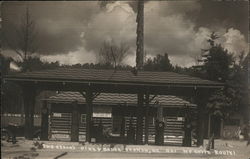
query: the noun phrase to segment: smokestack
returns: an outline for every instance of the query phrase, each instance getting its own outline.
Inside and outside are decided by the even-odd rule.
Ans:
[[[136,57],[136,66],[137,70],[141,70],[143,66],[144,56],[144,0],[138,0],[138,10],[136,22],[137,22],[137,39],[136,46],[137,44]]]

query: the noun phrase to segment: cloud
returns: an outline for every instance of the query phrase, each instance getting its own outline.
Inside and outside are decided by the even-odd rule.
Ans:
[[[39,46],[38,53],[43,55],[50,54],[65,54],[71,51],[76,51],[82,44],[80,35],[84,30],[92,16],[100,12],[98,2],[94,1],[82,2],[68,2],[59,1],[55,2],[25,2],[27,3],[19,2],[4,2],[4,5],[2,7],[3,29],[10,41],[15,41],[16,37],[18,36],[14,30],[18,29],[22,18],[24,17],[26,10],[26,6],[28,5],[29,10],[31,18],[36,24],[36,28],[37,35],[35,40],[36,40]]]
[[[85,48],[81,47],[74,51],[70,52],[66,54],[48,55],[41,56],[41,59],[46,61],[51,62],[59,61],[60,64],[71,65],[71,64],[84,63],[96,63],[96,57],[94,53],[92,52],[87,51]]]
[[[146,3],[145,8],[145,49],[149,54],[154,55],[159,54],[168,53],[172,63],[177,64],[183,66],[189,66],[195,64],[197,60],[201,54],[201,49],[208,48],[209,46],[207,40],[212,32],[214,31],[221,37],[220,43],[227,49],[231,52],[238,53],[244,50],[245,52],[247,49],[247,42],[243,34],[239,30],[230,28],[228,30],[223,27],[217,27],[216,30],[213,30],[209,27],[197,26],[197,24],[189,18],[188,19],[186,13],[189,12],[200,9],[200,5],[197,1],[193,1],[186,3],[187,8],[182,8],[183,3],[174,3],[162,1],[154,2],[156,1],[153,1]],[[168,11],[164,11],[168,9]]]
[[[207,27],[216,32],[218,28],[226,28],[224,29],[234,28],[238,30],[246,37],[248,36],[248,32],[249,28],[248,24],[249,20],[248,14],[249,12],[249,1],[241,0],[243,1],[211,1],[201,0],[203,1],[199,1],[199,2],[201,6],[200,10],[197,12],[188,13],[188,17],[189,19],[193,19],[197,27]]]
[[[104,41],[113,41],[118,44],[121,43],[127,43],[131,48],[135,49],[136,29],[136,16],[132,8],[125,2],[117,2],[107,5],[105,9],[100,9],[98,2],[29,2],[29,8],[32,19],[34,19],[36,23],[36,28],[38,32],[37,39],[39,46],[37,54],[41,55],[44,59],[48,59],[49,61],[58,60],[62,60],[61,63],[68,63],[78,61],[81,63],[92,61],[91,62],[97,61],[95,57]],[[4,29],[8,30],[9,26],[12,26],[18,28],[19,20],[25,12],[26,5],[22,3],[16,2],[14,3],[5,3],[3,16],[5,16]],[[8,38],[12,38],[14,40],[17,35],[12,35],[13,29],[9,30]],[[82,55],[86,55],[90,59],[81,61],[76,59],[83,59]],[[89,54],[79,54],[79,50],[83,50]],[[71,57],[75,59],[70,60]]]
[[[1,54],[6,57],[10,57],[14,59],[16,61],[20,61],[21,59],[16,53],[15,51],[7,49],[5,49],[1,51]]]
[[[51,60],[59,60],[65,64],[92,62],[97,62],[96,57],[100,48],[104,41],[112,41],[118,44],[122,42],[128,44],[131,52],[124,61],[126,64],[135,65],[136,38],[136,2],[115,1],[114,3],[108,3],[104,8],[100,8],[99,2],[93,1],[86,1],[76,2],[63,1],[59,2],[29,2],[31,14],[36,21],[39,38],[39,53],[43,59]],[[231,52],[239,52],[242,50],[247,50],[247,42],[241,21],[245,18],[240,18],[238,22],[236,16],[233,16],[233,20],[229,20],[232,14],[222,6],[218,7],[208,4],[204,5],[202,1],[150,1],[145,3],[144,30],[145,51],[150,58],[158,54],[168,53],[172,63],[184,66],[189,66],[195,63],[197,58],[201,53],[201,49],[209,47],[206,40],[213,30],[221,37],[219,42]],[[6,1],[3,7],[3,28],[10,28],[8,24],[18,25],[21,16],[24,12],[25,8],[25,3],[17,2],[11,3]],[[233,14],[239,14],[243,17],[244,12],[238,8]],[[225,10],[227,14],[223,15],[216,15],[220,12],[220,7]],[[230,4],[232,10],[234,6]],[[234,23],[238,25],[230,25]]]
[[[162,17],[169,16],[179,14],[183,15],[184,16],[190,12],[196,12],[200,11],[201,7],[201,5],[198,1],[192,0],[194,1],[180,1],[182,2],[174,1],[159,1],[157,2],[151,1],[151,3],[145,5],[150,6],[150,5],[154,6],[156,2],[157,4],[158,2],[158,11],[159,15],[164,16]]]
[[[195,60],[195,58],[188,56],[183,57],[177,56],[170,56],[169,58],[172,65],[176,66],[189,67],[196,65],[197,63]]]
[[[239,30],[232,28],[230,28],[223,36],[221,42],[222,40],[222,46],[230,52],[238,55],[242,52],[248,53],[248,45],[244,36]]]
[[[133,54],[129,54],[129,55],[125,57],[124,62],[125,65],[129,65],[133,67],[136,65],[136,61],[135,63],[136,59],[136,54],[134,50]]]
[[[128,44],[131,48],[135,48],[136,30],[136,16],[131,7],[125,2],[114,2],[116,3],[111,3],[106,6],[106,10],[103,10],[97,14],[89,21],[88,25],[84,31],[84,38],[82,39],[86,48],[86,49],[93,50],[94,50],[97,54],[99,50],[104,41],[112,41],[116,43],[117,44],[124,43]]]
[[[153,1],[146,4],[145,7],[145,50],[150,54],[154,55],[159,54],[168,53],[174,63],[177,62],[180,64],[184,64],[179,60],[184,59],[189,59],[189,63],[193,61],[194,63],[194,57],[198,55],[203,46],[205,39],[206,35],[209,31],[205,28],[200,28],[197,30],[195,29],[195,25],[193,22],[186,18],[185,13],[191,10],[195,9],[199,9],[199,5],[195,2],[189,3],[184,3],[190,6],[185,9],[180,9],[184,6],[177,5],[181,3],[157,2],[153,2]],[[166,12],[165,10],[169,8],[173,8]],[[178,7],[180,11],[173,9]],[[189,65],[186,61],[184,65]]]

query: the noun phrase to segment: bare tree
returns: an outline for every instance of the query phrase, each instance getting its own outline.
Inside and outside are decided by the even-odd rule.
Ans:
[[[130,49],[128,45],[124,43],[120,43],[120,45],[115,44],[110,42],[107,42],[105,41],[100,49],[99,54],[99,62],[105,64],[110,64],[114,66],[115,69],[117,67],[115,66],[121,65],[124,59],[128,54]]]
[[[35,26],[35,22],[32,18],[29,9],[28,4],[26,7],[25,13],[20,20],[20,24],[15,27],[11,28],[12,25],[8,23],[3,23],[3,27],[6,32],[3,32],[4,44],[6,48],[13,50],[17,54],[21,61],[22,62],[18,61],[21,67],[22,67],[22,71],[25,72],[29,71],[32,67],[32,63],[30,61],[34,60],[33,59],[32,55],[38,50],[37,40],[36,38],[37,34]],[[32,137],[32,135],[34,124],[34,106],[30,106],[30,105],[21,100],[19,100],[18,104],[19,106],[21,105],[25,114],[25,137],[29,137],[28,138]],[[23,90],[22,95],[26,97],[24,98],[28,98],[30,97],[26,94],[25,96],[25,92],[28,92],[28,87],[17,87],[21,89],[16,89],[16,91],[20,91]],[[38,91],[34,91],[36,92],[30,94],[38,93]],[[19,108],[20,111],[20,107]]]
[[[8,35],[6,33],[4,37],[8,48],[14,50],[16,54],[17,54],[24,65],[23,71],[26,71],[28,66],[26,65],[27,61],[38,49],[37,40],[36,41],[37,32],[35,28],[35,22],[31,17],[31,16],[28,5],[27,7],[26,5],[26,9],[25,13],[21,19],[20,25],[16,28],[15,27],[15,31],[13,39],[10,39]]]

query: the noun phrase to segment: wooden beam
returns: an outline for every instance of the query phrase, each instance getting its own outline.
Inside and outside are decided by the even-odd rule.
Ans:
[[[152,84],[146,83],[126,83],[118,82],[118,83],[110,81],[111,82],[91,82],[91,88],[93,92],[110,93],[122,93],[135,94],[140,93],[140,91],[144,89],[145,92],[147,87],[147,89],[150,89],[150,94],[165,95],[188,96],[193,96],[189,93],[196,88],[191,84],[192,85],[182,85],[166,84],[150,83]],[[64,91],[85,91],[89,86],[89,82],[85,82],[69,81],[64,85],[63,86],[63,82],[57,81],[38,81],[36,84],[37,88],[38,87],[42,90]],[[34,82],[30,81],[12,81],[21,84],[34,84]],[[203,88],[208,91],[211,90],[215,90],[215,88],[210,87],[212,88]],[[199,90],[200,86],[195,87]]]
[[[94,93],[94,96],[93,94],[92,100],[93,100],[100,95],[99,91],[98,93]]]
[[[148,95],[148,101],[147,98],[147,94],[145,100],[149,102],[149,103],[158,95],[154,95],[151,99],[150,97],[150,100]]]
[[[44,99],[41,113],[41,140],[47,141],[48,139],[48,110],[47,101],[45,100]]]
[[[92,97],[92,101],[102,93],[98,92],[96,93],[94,93]],[[85,98],[86,98],[86,93],[82,92],[84,91],[79,91],[80,94]]]
[[[85,98],[86,98],[86,94],[84,92],[80,91],[78,92]]]
[[[78,105],[77,101],[75,101],[71,104],[73,104],[72,117],[71,133],[71,141],[74,142],[78,142],[79,140],[79,123],[80,117]]]

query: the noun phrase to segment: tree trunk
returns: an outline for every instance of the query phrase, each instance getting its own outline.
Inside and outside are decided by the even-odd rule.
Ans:
[[[137,41],[136,43],[137,47],[136,54],[136,66],[138,70],[141,70],[143,66],[144,56],[144,0],[138,0],[138,6],[137,21],[136,19],[137,23]]]

